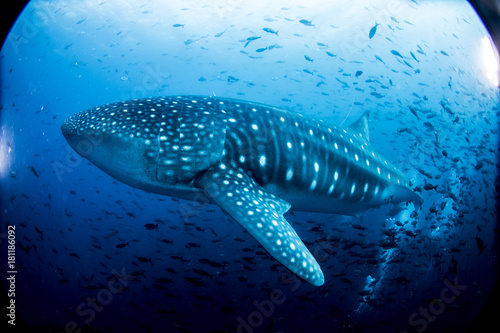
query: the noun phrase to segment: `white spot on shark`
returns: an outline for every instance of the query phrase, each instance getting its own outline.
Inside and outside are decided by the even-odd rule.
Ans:
[[[263,168],[266,164],[266,157],[265,155],[261,155],[259,161],[259,163]]]

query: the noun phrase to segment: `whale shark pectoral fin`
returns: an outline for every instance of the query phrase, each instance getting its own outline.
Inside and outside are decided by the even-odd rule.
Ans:
[[[324,283],[323,273],[319,265],[283,215],[290,207],[289,203],[267,192],[242,170],[223,170],[217,167],[213,167],[195,179],[195,186],[204,189],[210,197],[260,243],[273,257],[304,280],[318,287]]]

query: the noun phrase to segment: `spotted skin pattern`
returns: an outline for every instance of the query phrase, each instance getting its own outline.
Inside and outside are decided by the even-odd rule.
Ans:
[[[413,202],[417,208],[423,200],[409,188],[402,173],[371,148],[369,141],[367,113],[349,127],[340,129],[309,117],[267,105],[239,100],[207,96],[168,96],[127,101],[99,106],[70,116],[62,125],[62,132],[69,144],[80,154],[114,178],[139,189],[170,196],[199,201],[206,195],[223,209],[254,237],[273,257],[303,279],[316,286],[324,284],[324,276],[321,268],[283,215],[288,209],[359,216],[368,209],[388,203]]]

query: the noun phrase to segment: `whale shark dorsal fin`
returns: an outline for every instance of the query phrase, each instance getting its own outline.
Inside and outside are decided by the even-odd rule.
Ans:
[[[203,189],[211,198],[249,233],[277,260],[300,277],[313,285],[319,286],[324,283],[323,273],[319,265],[283,215],[290,208],[290,204],[268,192],[258,184],[247,174],[243,170],[222,169],[216,166],[210,168],[195,179],[195,186]]]
[[[360,135],[368,144],[369,142],[369,130],[368,125],[369,115],[369,111],[365,111],[361,117],[346,128],[351,132]]]

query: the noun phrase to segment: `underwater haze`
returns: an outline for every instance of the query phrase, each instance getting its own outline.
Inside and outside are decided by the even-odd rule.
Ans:
[[[24,321],[32,330],[56,332],[465,332],[481,309],[498,277],[499,102],[499,57],[485,26],[467,1],[380,0],[372,1],[158,0],[50,1],[32,0],[21,13],[1,48],[0,160],[1,246],[3,283],[11,306],[2,315],[9,326]],[[421,196],[424,204],[383,205],[358,217],[291,210],[283,214],[323,270],[324,284],[318,287],[304,281],[274,259],[253,237],[214,203],[185,200],[142,191],[115,180],[75,152],[61,132],[63,122],[78,111],[125,100],[178,95],[217,96],[261,103],[304,115],[333,126],[346,127],[369,111],[370,146],[401,171],[412,191]]]

